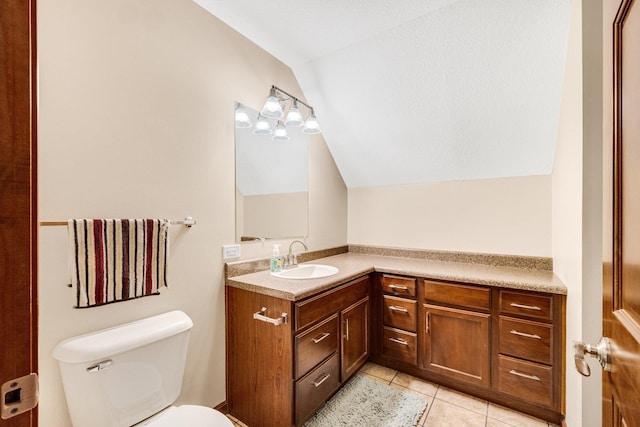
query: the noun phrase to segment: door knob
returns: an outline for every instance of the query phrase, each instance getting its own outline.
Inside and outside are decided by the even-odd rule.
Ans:
[[[590,367],[584,358],[585,354],[594,357],[598,360],[605,371],[610,372],[611,370],[611,361],[610,340],[603,336],[598,343],[594,346],[577,341],[573,341],[575,367],[580,374],[587,377],[591,375]]]

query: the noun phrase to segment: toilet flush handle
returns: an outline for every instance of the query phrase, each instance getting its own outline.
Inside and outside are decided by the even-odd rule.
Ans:
[[[113,363],[111,359],[107,359],[107,360],[102,361],[88,367],[86,369],[87,372],[97,372],[106,369],[110,368],[112,364]]]

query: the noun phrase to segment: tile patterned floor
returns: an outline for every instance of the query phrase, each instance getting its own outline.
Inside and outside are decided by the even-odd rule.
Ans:
[[[427,407],[417,425],[421,427],[521,427],[554,427],[555,425],[503,407],[442,387],[394,370],[371,363],[367,363],[361,370],[360,373],[391,387],[419,395],[427,399]],[[235,427],[249,427],[234,418],[228,415],[233,422]]]

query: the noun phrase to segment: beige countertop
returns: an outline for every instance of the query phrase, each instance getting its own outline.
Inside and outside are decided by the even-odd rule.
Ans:
[[[268,270],[227,278],[226,285],[292,301],[297,301],[355,278],[373,272],[389,273],[459,282],[567,295],[566,286],[549,270],[540,270],[467,263],[429,260],[354,253],[345,253],[313,260],[309,263],[330,265],[339,268],[339,273],[329,277],[314,279],[283,279],[272,276]]]

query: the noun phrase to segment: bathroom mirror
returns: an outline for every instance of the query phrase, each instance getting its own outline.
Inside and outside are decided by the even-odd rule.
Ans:
[[[308,236],[308,136],[302,133],[300,128],[286,128],[289,140],[273,140],[274,134],[266,135],[255,134],[258,111],[242,105],[251,123],[251,127],[235,127],[236,202],[236,241],[240,243],[268,239],[298,238]],[[269,126],[274,131],[278,120],[268,119]],[[240,104],[236,103],[236,109]]]

